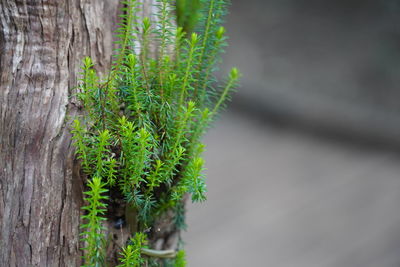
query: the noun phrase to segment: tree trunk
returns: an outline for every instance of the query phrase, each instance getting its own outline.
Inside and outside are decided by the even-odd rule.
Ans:
[[[80,250],[79,229],[82,201],[83,180],[79,174],[79,165],[74,159],[74,152],[71,146],[71,135],[68,128],[68,117],[73,116],[79,111],[71,100],[71,91],[77,84],[77,77],[83,56],[91,56],[101,74],[109,67],[112,51],[112,35],[119,8],[118,0],[99,1],[95,0],[0,0],[0,170],[0,266],[80,266],[82,253]]]

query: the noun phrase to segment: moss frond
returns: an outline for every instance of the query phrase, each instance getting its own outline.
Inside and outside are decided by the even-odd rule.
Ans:
[[[156,0],[157,13],[154,22],[148,18],[138,21],[137,11],[142,7],[134,0],[126,0],[116,35],[118,39],[112,68],[105,78],[98,77],[91,58],[84,58],[79,89],[77,94],[87,115],[74,121],[72,133],[77,155],[88,178],[85,211],[83,229],[83,236],[86,266],[104,266],[105,238],[102,233],[108,201],[105,193],[112,191],[121,198],[135,215],[126,213],[126,217],[136,216],[139,229],[121,253],[121,266],[142,266],[146,260],[141,254],[141,250],[146,244],[144,229],[151,226],[158,215],[169,210],[175,211],[175,223],[180,230],[185,227],[182,199],[189,193],[194,201],[203,201],[207,198],[202,153],[204,149],[201,138],[229,99],[230,94],[237,85],[240,74],[236,68],[232,69],[225,83],[220,84],[213,74],[219,62],[219,56],[226,44],[225,29],[221,26],[226,10],[227,2],[223,0],[207,0],[177,1],[177,12],[173,12],[170,0]],[[184,251],[179,251],[173,264],[177,266],[185,266]],[[153,55],[151,44],[159,44],[157,54]],[[175,13],[182,28],[173,26]]]

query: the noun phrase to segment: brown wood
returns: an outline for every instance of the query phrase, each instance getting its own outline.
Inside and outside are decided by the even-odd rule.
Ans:
[[[103,72],[110,64],[112,33],[118,8],[118,0],[98,1],[73,0],[61,1],[52,1],[0,0],[0,67],[0,230],[0,266],[78,266],[81,262],[79,245],[79,222],[83,183],[77,172],[77,165],[74,159],[70,133],[66,123],[68,116],[76,114],[77,108],[69,102],[72,88],[77,85],[77,75],[83,56],[91,56],[96,63],[99,71]]]
[[[120,5],[117,0],[100,1],[90,0],[42,1],[12,0],[0,0],[0,148],[0,266],[78,266],[82,264],[79,237],[79,228],[84,184],[79,169],[79,164],[75,159],[69,126],[70,120],[74,115],[81,113],[72,94],[73,89],[77,84],[78,75],[83,57],[90,56],[96,64],[96,68],[100,74],[105,74],[110,65],[112,50],[112,34],[116,24],[117,16]],[[152,230],[151,244],[158,249],[176,248],[179,232],[174,228],[170,215],[161,217]],[[113,228],[113,222],[106,222],[106,233],[110,242],[106,259],[111,265],[115,264],[119,248],[124,245],[129,235],[127,228],[118,231]],[[145,5],[139,16],[154,14],[153,0],[140,0]]]

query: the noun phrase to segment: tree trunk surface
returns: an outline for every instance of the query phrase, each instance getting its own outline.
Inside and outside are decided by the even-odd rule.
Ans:
[[[78,75],[83,57],[90,56],[96,64],[96,68],[102,75],[109,68],[112,54],[112,38],[120,5],[117,0],[98,1],[94,0],[67,0],[63,1],[39,0],[0,0],[0,161],[0,266],[78,266],[82,263],[79,236],[79,228],[84,186],[84,180],[80,174],[79,165],[75,158],[67,119],[80,112],[72,96],[72,90],[77,84]],[[165,237],[161,236],[152,240],[159,247],[165,247],[169,241],[159,241]],[[159,231],[173,237],[174,229]],[[142,15],[151,12],[151,8],[147,8]]]

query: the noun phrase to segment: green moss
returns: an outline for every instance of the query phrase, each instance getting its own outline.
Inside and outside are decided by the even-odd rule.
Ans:
[[[116,191],[129,208],[127,212],[134,210],[139,231],[131,240],[131,244],[122,250],[121,266],[140,266],[146,260],[140,256],[140,248],[144,246],[146,237],[141,231],[151,226],[155,218],[165,211],[174,209],[178,228],[184,228],[182,200],[185,194],[191,194],[193,201],[205,201],[206,189],[203,172],[204,161],[201,155],[204,149],[201,138],[227,100],[230,93],[236,85],[240,75],[237,69],[233,68],[225,83],[220,85],[213,75],[220,54],[225,44],[224,28],[220,27],[226,10],[226,3],[222,0],[201,1],[198,24],[187,40],[181,28],[175,30],[171,23],[172,12],[168,0],[158,0],[159,11],[157,24],[146,18],[140,23],[135,13],[141,8],[134,0],[125,1],[124,13],[122,23],[116,34],[119,39],[114,62],[109,74],[104,78],[98,77],[90,58],[84,58],[78,95],[86,114],[74,121],[73,127],[74,143],[84,171],[88,177],[88,190],[85,194],[88,205],[83,208],[86,212],[83,218],[85,222],[82,235],[85,242],[85,262],[87,266],[103,266],[105,246],[101,222],[105,220],[106,198],[103,194],[107,191]],[[158,58],[152,58],[149,54],[149,44],[155,40],[160,44]],[[184,253],[179,251],[175,266],[185,266]],[[134,54],[136,43],[141,44],[141,51],[139,55]],[[166,48],[172,46],[176,49],[172,53]],[[126,213],[127,218],[133,217]]]

